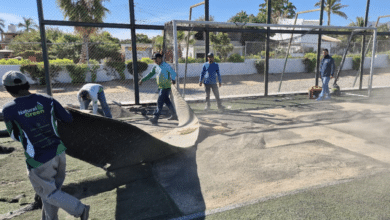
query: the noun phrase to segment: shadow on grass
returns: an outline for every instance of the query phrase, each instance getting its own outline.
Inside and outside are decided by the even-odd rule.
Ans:
[[[118,169],[112,171],[108,171],[104,174],[92,177],[84,181],[63,186],[62,190],[80,199],[86,198],[98,194],[116,189],[117,193],[115,219],[169,219],[176,218],[194,213],[205,213],[205,205],[201,191],[196,162],[196,147],[173,155],[165,159],[150,163],[146,163]]]

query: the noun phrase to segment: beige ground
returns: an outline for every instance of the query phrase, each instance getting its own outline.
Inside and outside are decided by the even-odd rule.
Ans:
[[[202,126],[196,152],[187,157],[194,159],[194,164],[186,164],[186,166],[196,166],[197,170],[190,179],[198,180],[200,190],[206,210],[211,210],[259,200],[313,187],[317,187],[355,179],[379,173],[388,170],[390,162],[389,138],[387,134],[390,128],[389,123],[390,118],[388,105],[377,104],[317,102],[311,106],[292,108],[284,108],[239,112],[227,111],[222,114],[215,114],[198,116]],[[190,213],[196,208],[188,206],[189,197],[188,192],[180,192],[180,185],[170,191],[179,207]],[[178,181],[178,185],[186,183],[180,173],[174,175],[161,171],[159,174],[163,185],[170,185],[170,189],[173,182]],[[157,170],[163,170],[165,166],[181,165],[173,160],[169,162],[164,162],[157,166]],[[193,192],[193,197],[198,193]],[[196,211],[201,211],[202,206]]]

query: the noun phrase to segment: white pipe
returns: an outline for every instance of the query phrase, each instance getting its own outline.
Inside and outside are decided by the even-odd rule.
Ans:
[[[293,33],[291,33],[291,36],[289,41],[288,48],[286,54],[283,70],[282,75],[281,73],[281,78],[278,90],[278,94],[280,92],[283,79],[283,75],[284,75],[288,59],[289,53],[293,39]],[[321,10],[322,9],[312,9],[314,10],[309,10],[298,12],[297,11],[295,18],[293,26],[294,24],[295,26],[298,18],[298,15],[301,14],[313,12]],[[295,29],[296,28],[293,28],[293,32]]]
[[[173,29],[174,45],[174,68],[176,73],[177,73],[176,80],[176,84],[178,91],[179,89],[179,81],[178,60],[178,50],[177,33],[177,24],[175,20],[173,22]]]
[[[373,27],[363,27],[343,26],[325,26],[327,27],[316,25],[294,25],[274,24],[253,23],[241,23],[235,22],[237,23],[220,22],[200,21],[177,20],[173,20],[178,24],[196,24],[213,25],[226,26],[233,27],[248,26],[265,27],[286,28],[298,28],[319,29],[351,29],[370,30],[374,30],[377,28]]]
[[[371,60],[370,75],[368,87],[368,97],[370,97],[372,88],[373,77],[374,69],[374,65],[376,49],[377,41],[377,31],[375,28],[374,32],[373,41],[372,55]]]

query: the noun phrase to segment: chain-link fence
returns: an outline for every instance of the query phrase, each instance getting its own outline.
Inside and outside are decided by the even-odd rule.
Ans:
[[[266,44],[264,31],[254,32],[247,32],[248,27],[243,27],[241,32],[237,25],[234,32],[228,28],[219,23],[213,23],[208,26],[216,31],[210,32],[210,52],[214,53],[216,62],[219,63],[222,80],[222,86],[219,90],[222,97],[232,97],[264,95],[265,87],[264,69],[265,69]],[[268,44],[270,51],[268,86],[269,94],[280,94],[294,92],[305,92],[316,83],[316,75],[318,40],[318,34],[311,34],[317,29],[307,29],[305,34],[294,34],[290,43],[291,34],[280,34],[274,31]],[[181,91],[187,99],[198,99],[204,96],[204,89],[198,85],[200,76],[205,58],[205,52],[203,43],[204,31],[195,31],[197,26],[203,28],[201,24],[195,23],[189,24],[179,21],[176,25],[178,30],[176,34],[178,63],[174,63],[174,36],[172,23],[167,23],[165,40],[170,55],[167,61],[177,68]],[[362,51],[361,44],[363,36],[359,31],[352,29],[342,34],[336,34],[330,30],[323,30],[321,45],[320,57],[322,58],[322,49],[328,49],[336,64],[334,73],[337,80],[337,85],[344,89],[359,88],[360,82],[360,63]],[[389,65],[389,52],[386,48],[390,43],[387,39],[377,40],[378,45],[385,45],[381,48],[377,48],[374,66],[375,77],[387,77],[387,69]],[[365,58],[363,70],[362,88],[368,88],[369,84],[372,51],[373,45],[373,31],[368,31],[365,40]],[[183,34],[179,28],[191,26],[190,39],[194,40],[187,45],[186,40],[182,38]],[[373,86],[387,86],[388,80],[373,80]],[[351,36],[351,31],[359,33]],[[186,37],[189,31],[184,31]],[[289,35],[283,38],[279,35]],[[187,65],[183,62],[187,60]],[[287,51],[289,51],[287,60]]]
[[[77,93],[85,83],[97,83],[103,85],[105,91],[106,97],[109,101],[124,102],[129,102],[134,101],[134,89],[132,59],[132,48],[131,43],[123,43],[101,42],[106,39],[95,39],[98,38],[111,38],[110,32],[101,32],[92,37],[91,42],[83,43],[78,41],[74,42],[54,43],[47,43],[48,55],[50,65],[49,70],[51,81],[53,96],[65,104],[78,104]],[[3,46],[11,51],[9,59],[3,59],[0,68],[2,75],[9,70],[16,70],[24,72],[28,77],[33,91],[42,93],[46,93],[46,83],[41,45],[41,42],[15,42]],[[151,57],[154,52],[152,44],[137,44],[137,57],[139,62],[138,69],[139,79],[147,72],[145,71],[150,71],[152,62]],[[142,96],[144,101],[149,99],[153,100],[155,92],[154,85],[143,85],[142,91],[148,94],[147,96]],[[6,102],[13,99],[2,87],[2,102]],[[82,54],[85,46],[85,54]]]

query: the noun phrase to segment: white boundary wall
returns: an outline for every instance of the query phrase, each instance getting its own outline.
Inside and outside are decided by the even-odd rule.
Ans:
[[[256,74],[257,72],[255,66],[255,59],[247,59],[242,63],[220,63],[220,71],[222,75],[237,75]],[[289,59],[286,68],[286,73],[299,73],[305,71],[305,67],[301,59]],[[285,59],[270,59],[269,73],[275,74],[282,72]],[[203,63],[190,63],[187,67],[187,77],[199,77],[202,70]],[[385,68],[390,67],[388,55],[384,54],[376,55],[375,62],[375,68]],[[97,72],[97,82],[110,81],[116,79],[116,77],[107,74],[102,65]],[[12,70],[19,71],[20,67],[19,65],[0,65],[0,79],[8,71]],[[53,80],[63,83],[71,83],[71,79],[69,75],[66,71],[61,71],[58,76]],[[342,70],[352,70],[352,58],[347,56]],[[179,70],[179,75],[182,79],[184,76],[185,64],[181,62],[178,66]],[[369,70],[371,63],[371,58],[365,58],[364,66]],[[151,71],[154,64],[149,64],[147,70],[142,73],[143,77]],[[133,79],[133,76],[125,69],[125,75],[126,79]],[[90,73],[87,73],[86,80],[89,83],[91,79]],[[29,77],[28,78],[29,83],[33,84],[37,83]],[[0,85],[2,85],[1,80]]]

